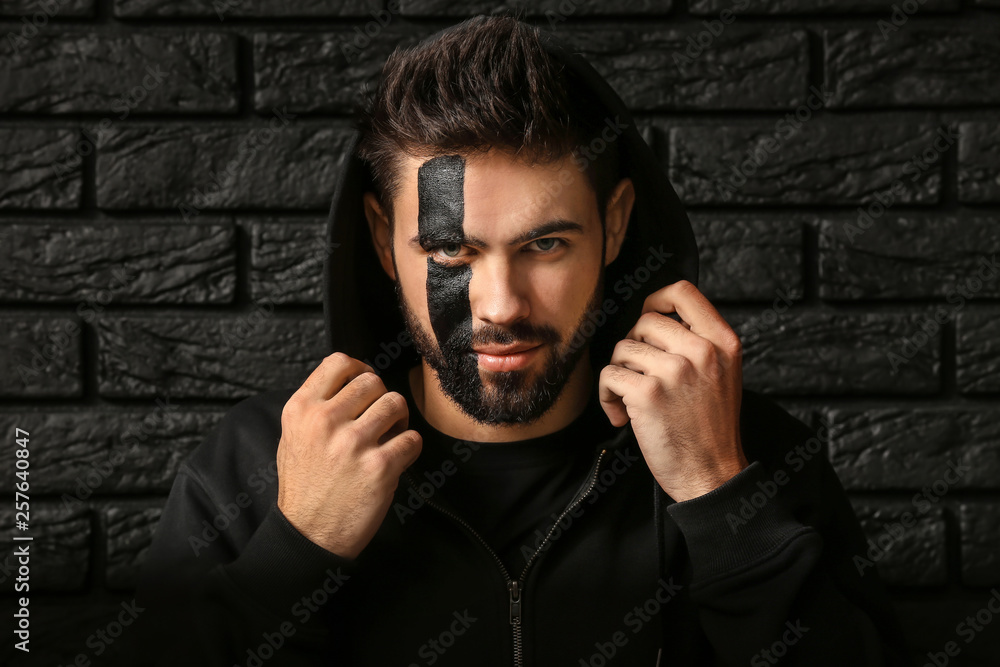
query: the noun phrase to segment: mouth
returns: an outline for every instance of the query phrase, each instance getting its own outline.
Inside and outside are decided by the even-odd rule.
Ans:
[[[477,356],[480,365],[487,370],[496,371],[509,371],[521,369],[529,364],[541,349],[543,345],[524,345],[498,346],[488,346],[472,349]]]

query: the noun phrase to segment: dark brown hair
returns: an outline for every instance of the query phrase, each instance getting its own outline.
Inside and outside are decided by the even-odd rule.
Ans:
[[[605,127],[606,117],[586,86],[543,48],[537,28],[509,16],[478,16],[454,26],[435,39],[407,49],[396,48],[384,64],[376,88],[366,90],[355,121],[360,134],[357,155],[371,167],[375,192],[387,215],[392,219],[392,200],[396,192],[396,163],[401,154],[422,155],[460,154],[468,157],[495,148],[503,149],[529,164],[546,163],[574,154],[594,189],[602,224],[608,196],[618,180],[618,155],[614,141],[599,144],[606,147],[592,159],[581,160],[578,148],[587,146]]]

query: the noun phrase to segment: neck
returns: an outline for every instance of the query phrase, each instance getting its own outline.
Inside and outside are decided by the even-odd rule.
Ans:
[[[427,423],[435,429],[453,438],[482,442],[508,442],[544,436],[564,428],[581,415],[587,404],[592,388],[592,371],[589,360],[589,355],[585,350],[555,402],[548,411],[537,420],[529,424],[490,425],[477,422],[467,415],[441,390],[435,371],[425,361],[409,370],[408,379],[416,406]]]

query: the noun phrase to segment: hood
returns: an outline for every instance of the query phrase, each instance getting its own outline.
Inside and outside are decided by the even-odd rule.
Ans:
[[[586,60],[549,31],[541,30],[544,46],[561,64],[577,73],[610,120],[617,117],[624,128],[617,138],[622,174],[632,178],[636,197],[620,255],[605,270],[605,298],[615,301],[606,320],[598,326],[591,343],[590,358],[595,371],[608,364],[614,345],[626,335],[640,316],[644,299],[652,292],[683,278],[697,285],[698,259],[696,242],[687,214],[652,150],[641,135],[622,99]],[[362,193],[371,189],[371,172],[355,153],[358,136],[356,131],[347,144],[329,212],[326,231],[326,247],[336,249],[326,254],[323,277],[323,303],[328,354],[339,350],[372,366],[379,373],[411,367],[420,360],[409,341],[393,289],[393,284],[377,260],[362,206]],[[425,38],[430,41],[450,28]]]

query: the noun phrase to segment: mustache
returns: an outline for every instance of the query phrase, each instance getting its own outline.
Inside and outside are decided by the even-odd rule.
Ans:
[[[469,342],[470,346],[494,344],[503,345],[508,345],[520,343],[536,345],[559,342],[559,333],[555,328],[545,325],[535,325],[525,322],[520,322],[508,328],[499,327],[491,325],[484,325],[473,331]]]

